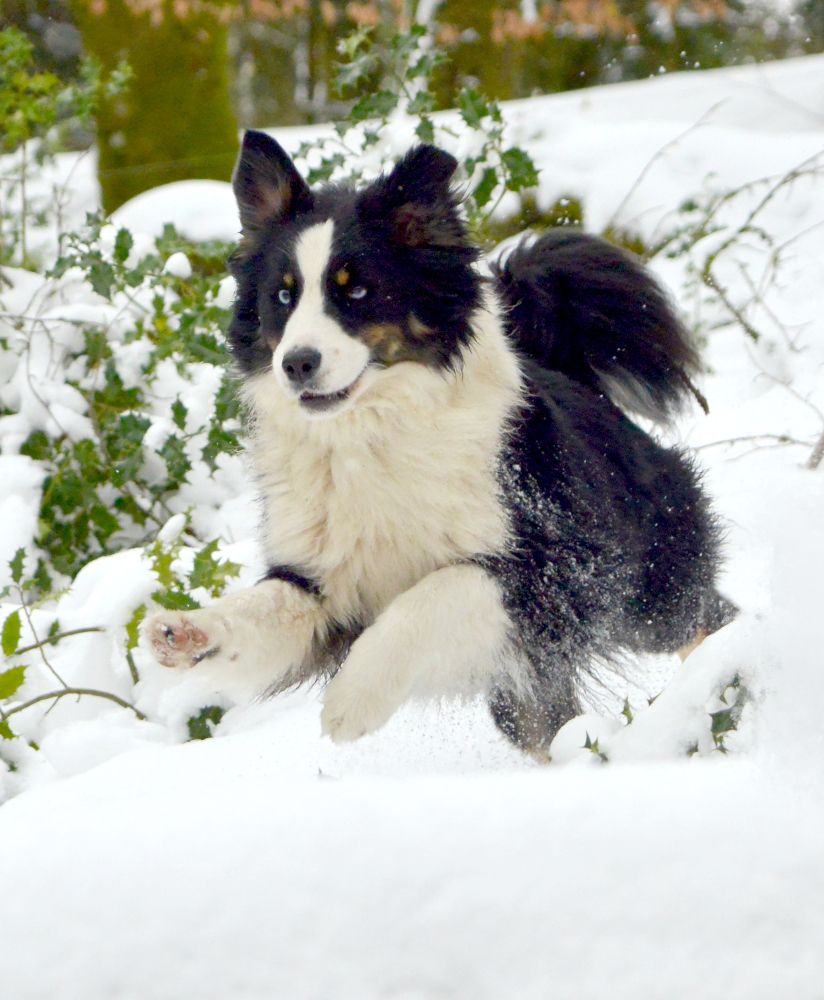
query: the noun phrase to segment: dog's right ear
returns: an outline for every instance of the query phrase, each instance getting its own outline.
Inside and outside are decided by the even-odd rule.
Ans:
[[[309,188],[282,147],[271,137],[261,131],[247,130],[244,135],[241,150],[233,173],[232,182],[238,206],[243,233],[250,234],[271,222],[288,219],[312,207],[312,196]]]

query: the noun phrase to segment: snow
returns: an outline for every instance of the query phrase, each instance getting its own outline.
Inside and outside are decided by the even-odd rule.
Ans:
[[[4,855],[47,858],[5,886],[12,927],[4,973],[20,999],[61,996],[178,997],[473,997],[693,997],[766,998],[816,995],[820,940],[810,918],[821,913],[820,812],[741,761],[698,770],[685,763],[618,769],[499,772],[479,777],[407,777],[403,782],[357,778],[344,783],[308,773],[299,780],[273,780],[278,758],[263,739],[252,748],[217,740],[205,745],[147,749],[9,804],[4,821]],[[59,897],[59,935],[43,935],[54,924],[55,892]]]
[[[0,535],[0,590],[12,582],[8,563],[20,546],[21,541],[32,537],[36,530],[41,489],[44,476],[42,468],[29,457],[17,455],[0,455],[0,524],[2,528]]]
[[[124,660],[124,625],[158,585],[150,565],[137,549],[89,563],[55,605],[61,628],[100,627],[55,645],[49,662],[71,685],[100,687],[133,702],[146,721],[110,702],[65,697],[14,716],[19,731],[40,745],[3,744],[19,770],[0,776],[0,794],[19,793],[0,809],[0,870],[5,916],[0,950],[5,993],[17,998],[303,998],[612,998],[763,1000],[824,997],[824,785],[821,567],[824,562],[824,470],[804,467],[824,423],[824,350],[819,319],[824,309],[824,187],[819,176],[783,187],[759,217],[783,252],[777,272],[764,272],[770,252],[752,233],[716,265],[737,302],[768,273],[762,302],[746,311],[766,334],[754,345],[695,278],[696,268],[768,189],[760,186],[720,214],[722,229],[681,257],[656,256],[654,266],[706,340],[708,416],[688,414],[673,436],[695,449],[726,530],[728,559],[722,589],[742,607],[739,619],[696,649],[684,667],[666,657],[642,663],[594,694],[588,711],[558,734],[549,768],[524,759],[498,735],[482,704],[408,705],[381,731],[352,745],[336,747],[319,736],[320,691],[302,690],[269,702],[246,702],[218,688],[206,669],[176,675],[134,650],[140,681],[134,686]],[[684,200],[787,172],[823,149],[824,56],[764,66],[685,74],[519,102],[505,109],[513,134],[544,168],[538,199],[548,205],[563,194],[582,198],[588,228],[614,221],[651,241],[684,221],[675,211]],[[78,319],[112,320],[87,287],[65,283],[56,302],[38,278],[5,268],[12,289],[0,285],[0,336],[14,335],[2,318],[13,311],[50,310],[57,334],[33,353],[41,406],[23,378],[0,389],[11,415],[0,417],[0,567],[35,535],[42,468],[17,452],[29,429],[51,419],[86,419],[60,381],[60,359]],[[239,463],[229,461],[186,487],[161,536],[167,543],[186,534],[184,512],[193,505],[205,533],[222,531],[226,555],[245,566],[237,586],[256,579],[254,492]],[[235,236],[237,225],[227,186],[182,182],[136,198],[113,220],[151,238],[165,221],[202,220],[199,236]],[[150,432],[159,446],[169,431],[168,406],[182,391],[194,425],[217,387],[207,365],[184,384],[170,362],[157,381],[158,404]],[[726,739],[727,754],[714,753],[707,718],[736,674],[750,693],[739,728]],[[206,704],[227,710],[211,740],[184,743],[187,719]],[[66,213],[75,219],[95,201],[87,176]],[[289,150],[317,129],[276,130]],[[401,126],[385,139],[388,152],[401,150],[408,137]],[[165,266],[183,278],[189,261],[176,253]],[[634,718],[627,726],[619,714],[626,697]],[[10,595],[0,607],[0,621],[16,606]],[[582,745],[589,736],[609,763]],[[41,690],[27,680],[21,699]]]
[[[139,194],[117,209],[111,216],[113,225],[152,236],[161,236],[165,223],[172,223],[181,234],[192,240],[204,240],[215,239],[234,240],[240,235],[236,204],[230,184],[218,181],[202,180],[190,180],[173,182]]]
[[[190,278],[192,274],[192,269],[191,264],[185,254],[181,252],[176,252],[169,257],[164,266],[164,272],[185,280]]]

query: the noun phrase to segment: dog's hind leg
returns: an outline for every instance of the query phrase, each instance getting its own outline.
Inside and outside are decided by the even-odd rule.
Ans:
[[[542,763],[550,762],[549,747],[558,730],[581,711],[574,675],[571,671],[563,670],[550,679],[536,677],[527,693],[501,687],[494,691],[489,703],[489,707],[494,721],[503,734],[520,749]]]
[[[502,660],[509,644],[510,622],[502,603],[499,585],[479,566],[463,564],[443,568],[430,574],[394,599],[369,628],[356,640],[340,670],[327,687],[322,716],[322,731],[338,742],[353,740],[382,726],[406,699],[414,696],[433,697],[454,694],[468,694],[489,690],[502,669]]]
[[[694,640],[678,649],[676,653],[683,663],[701,644],[707,637],[709,633],[701,629],[697,634]]]

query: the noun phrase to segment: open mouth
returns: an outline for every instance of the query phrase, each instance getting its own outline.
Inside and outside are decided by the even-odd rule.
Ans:
[[[333,393],[323,394],[306,391],[300,394],[299,399],[302,406],[311,412],[319,413],[334,409],[346,400],[351,394],[358,382],[359,378],[345,388]]]

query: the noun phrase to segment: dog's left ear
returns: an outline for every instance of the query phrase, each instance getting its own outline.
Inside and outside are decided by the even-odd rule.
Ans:
[[[255,231],[270,222],[291,218],[300,211],[312,208],[312,195],[307,185],[284,150],[274,139],[261,131],[247,130],[244,135],[242,146],[232,177],[233,188],[238,205],[243,232],[248,234]]]
[[[458,212],[459,199],[450,188],[450,182],[459,162],[448,153],[431,145],[422,144],[412,148],[387,176],[379,178],[362,195],[359,204],[359,213],[366,221],[388,223],[393,241],[412,248],[443,248],[466,247],[468,235]]]

